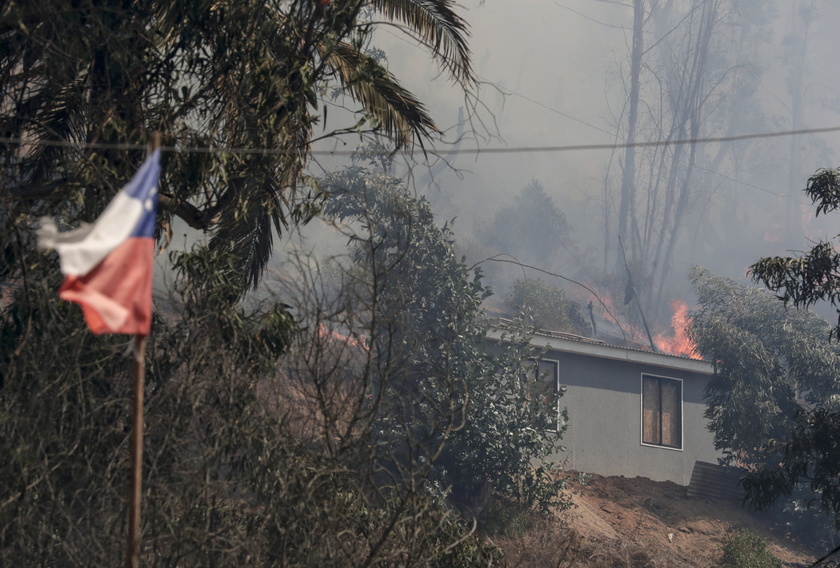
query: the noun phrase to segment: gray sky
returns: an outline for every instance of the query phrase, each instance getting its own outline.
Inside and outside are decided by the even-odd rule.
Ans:
[[[464,2],[462,13],[470,25],[475,67],[480,78],[488,83],[482,87],[480,98],[488,108],[483,118],[496,121],[500,139],[482,139],[479,145],[485,148],[510,148],[612,143],[615,139],[615,116],[622,103],[621,70],[626,69],[633,9],[603,0],[576,0],[474,1]],[[489,215],[508,196],[515,193],[532,178],[539,179],[561,204],[581,207],[585,219],[601,197],[604,173],[611,156],[608,150],[461,155],[455,164],[465,170],[463,180],[445,173],[437,180],[443,203],[448,203],[460,214]],[[427,104],[439,125],[445,128],[455,125],[463,97],[444,80],[423,53],[390,31],[377,36],[376,43],[388,53],[390,70]],[[826,127],[840,124],[840,114],[820,108],[838,92],[835,74],[822,72],[819,68],[832,69],[836,53],[834,34],[818,33],[839,27],[837,3],[824,0],[816,2],[821,20],[812,23],[808,41],[810,72],[806,89],[807,106],[802,127]],[[767,38],[758,95],[765,112],[776,122],[767,126],[769,130],[789,130],[787,80],[790,69],[783,65],[782,45],[785,35],[794,29],[797,10],[811,1],[785,0]],[[816,167],[830,167],[833,163],[817,163],[816,146],[825,146],[823,154],[837,156],[840,134],[828,134],[818,137],[798,137],[803,163],[801,186]],[[780,170],[778,175],[769,177],[776,185],[755,181],[768,201],[788,192],[788,172]],[[784,150],[790,139],[778,139],[777,147]],[[743,183],[751,183],[749,176],[742,176]]]

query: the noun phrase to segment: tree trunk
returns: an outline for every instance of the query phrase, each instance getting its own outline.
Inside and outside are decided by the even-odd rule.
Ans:
[[[633,5],[634,13],[633,36],[631,56],[630,87],[628,117],[628,127],[622,172],[621,195],[618,220],[618,229],[619,237],[625,237],[632,212],[636,189],[635,148],[636,134],[640,93],[640,79],[643,48],[644,0],[634,0]],[[620,266],[621,260],[617,257],[617,266]]]

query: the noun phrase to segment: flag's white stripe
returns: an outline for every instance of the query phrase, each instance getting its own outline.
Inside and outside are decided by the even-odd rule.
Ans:
[[[65,275],[84,275],[94,268],[113,250],[128,238],[144,213],[143,203],[127,195],[124,190],[118,193],[95,223],[64,233],[57,233],[54,223],[44,222],[39,237],[39,243],[42,247],[55,249],[59,253],[61,269]]]

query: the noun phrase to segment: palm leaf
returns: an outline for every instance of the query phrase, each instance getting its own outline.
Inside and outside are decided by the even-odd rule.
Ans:
[[[403,24],[408,32],[419,38],[425,45],[431,49],[433,54],[455,79],[463,83],[470,83],[475,81],[472,68],[470,52],[467,43],[469,33],[467,25],[451,8],[456,4],[451,0],[371,0],[372,6],[389,20]]]
[[[408,146],[414,133],[420,138],[428,138],[430,134],[440,132],[420,101],[408,91],[399,85],[394,76],[378,63],[375,59],[360,52],[349,44],[341,43],[330,46],[319,42],[318,49],[321,56],[327,64],[337,72],[344,86],[355,100],[359,101],[378,122],[380,127],[401,146]]]
[[[244,293],[247,288],[256,286],[271,256],[273,244],[271,209],[267,204],[274,189],[271,185],[271,180],[264,180],[265,185],[261,186],[252,178],[243,177],[230,181],[237,186],[237,199],[232,200],[221,212],[216,230],[209,244],[211,250],[223,250],[230,258],[227,268],[232,271],[231,281],[236,282],[237,294]]]

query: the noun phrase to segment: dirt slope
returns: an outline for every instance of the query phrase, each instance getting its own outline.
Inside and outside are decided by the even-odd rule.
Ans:
[[[769,542],[771,551],[789,567],[809,566],[815,559],[812,551],[808,551],[764,521],[742,508],[740,503],[711,499],[685,497],[685,488],[669,482],[654,482],[644,478],[603,477],[592,475],[585,485],[576,485],[571,492],[575,507],[559,514],[560,522],[546,521],[521,538],[494,538],[504,550],[510,566],[572,566],[584,568],[714,567],[720,556],[720,540],[730,528],[745,527],[763,534]]]

